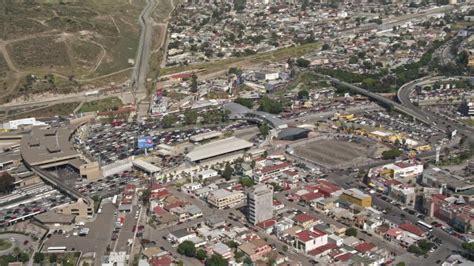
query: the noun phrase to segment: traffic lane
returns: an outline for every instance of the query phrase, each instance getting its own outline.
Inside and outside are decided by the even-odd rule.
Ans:
[[[127,251],[128,249],[128,241],[133,239],[133,236],[134,232],[132,231],[134,226],[136,225],[135,213],[137,209],[137,206],[133,206],[131,211],[130,212],[125,214],[124,223],[121,229],[120,230],[118,238],[116,245],[116,250],[114,251]]]
[[[176,224],[160,229],[156,230],[147,226],[146,235],[152,240],[159,239],[162,244],[164,240],[168,244],[169,248],[176,249],[171,246],[167,240],[162,238],[165,237],[172,231],[178,230],[195,226],[205,221],[205,217],[211,214],[216,214],[222,217],[226,220],[226,225],[231,224],[232,226],[245,227],[251,230],[249,226],[239,221],[236,221],[229,219],[230,213],[237,214],[237,216],[242,217],[237,209],[233,208],[224,210],[220,210],[208,207],[202,200],[192,197],[186,193],[178,191],[174,188],[170,187],[170,190],[173,194],[186,199],[202,209],[204,217],[188,221],[181,224]],[[267,243],[275,245],[275,248],[293,261],[301,261],[303,265],[312,265],[309,259],[300,255],[290,253],[290,249],[286,252],[283,251],[283,246],[287,246],[287,244],[280,241],[274,236],[266,233],[262,231],[254,232],[263,239],[267,238]]]
[[[287,206],[293,208],[297,209],[302,212],[310,212],[316,216],[320,220],[328,224],[333,224],[340,227],[348,227],[348,226],[329,217],[316,212],[312,210],[308,207],[303,207],[293,202],[288,201],[285,196],[281,194],[277,194],[276,198]],[[393,253],[398,255],[402,254],[406,252],[405,250],[397,246],[392,245],[378,238],[369,236],[359,231],[358,237],[365,241],[370,242],[380,247],[382,247]]]
[[[113,214],[115,207],[111,204],[104,204],[101,213],[97,215],[96,219],[92,222],[86,223],[84,227],[90,229],[89,234],[85,236],[75,236],[68,232],[66,234],[58,235],[52,235],[45,243],[43,250],[47,250],[48,247],[55,246],[65,246],[69,251],[73,249],[76,251],[82,251],[83,253],[94,252],[96,253],[96,265],[100,264],[103,256],[109,243],[112,232],[110,230],[113,226]]]
[[[408,221],[414,224],[420,219],[413,216],[408,213],[403,211],[397,207],[387,202],[386,202],[374,195],[372,196],[373,204],[384,209],[389,208],[390,210],[384,217],[388,220],[398,224]],[[455,249],[460,249],[462,245],[463,241],[452,236],[442,230],[438,228],[434,228],[432,234],[450,245]],[[403,213],[403,218],[402,216]]]
[[[399,224],[404,222],[409,221],[414,224],[420,219],[415,217],[395,206],[385,201],[380,198],[375,194],[372,195],[372,204],[383,209],[391,209],[388,213],[384,215],[384,218],[398,225]],[[452,236],[442,230],[438,228],[434,228],[433,235],[437,237],[450,244],[452,248],[457,249],[461,248],[463,241]],[[345,184],[344,184],[341,178],[333,179],[337,184],[344,188],[349,187]],[[364,186],[366,185],[362,183],[357,183]],[[350,180],[354,180],[349,177],[346,177]]]
[[[185,265],[201,265],[201,262],[196,259],[180,255],[177,251],[177,247],[172,247],[171,243],[166,239],[169,233],[173,231],[191,227],[195,226],[205,220],[201,218],[197,218],[199,219],[192,220],[179,225],[176,225],[160,229],[155,229],[146,224],[143,238],[149,239],[151,241],[155,241],[157,246],[161,248],[170,253],[174,258],[182,260]]]
[[[290,260],[295,262],[299,262],[303,265],[314,265],[310,261],[312,259],[307,257],[302,254],[295,253],[287,244],[277,239],[275,235],[270,235],[260,229],[255,230],[251,230],[251,228],[255,228],[254,226],[241,222],[240,220],[236,221],[228,218],[230,215],[230,211],[235,213],[236,209],[228,209],[222,211],[222,217],[226,217],[227,225],[231,224],[232,226],[245,227],[257,234],[260,238],[265,239],[267,243],[275,247],[276,250],[287,256]],[[287,246],[288,250],[283,252],[283,246]]]

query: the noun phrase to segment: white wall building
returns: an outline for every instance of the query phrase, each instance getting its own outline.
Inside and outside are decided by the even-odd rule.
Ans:
[[[15,130],[19,128],[17,127],[24,126],[41,126],[48,125],[45,123],[40,121],[36,121],[36,119],[34,118],[26,118],[24,119],[12,120],[8,122],[4,123],[3,122],[2,128],[11,130]]]

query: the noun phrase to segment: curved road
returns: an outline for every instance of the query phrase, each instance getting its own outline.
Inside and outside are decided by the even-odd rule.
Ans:
[[[421,116],[428,117],[432,121],[433,125],[442,129],[446,131],[448,129],[448,125],[452,129],[456,129],[460,133],[464,135],[469,136],[474,132],[465,125],[445,119],[433,113],[423,111],[412,103],[410,98],[412,94],[417,86],[422,86],[432,84],[438,81],[448,80],[453,81],[453,80],[470,79],[474,78],[474,77],[465,77],[459,76],[455,77],[433,76],[428,76],[415,80],[403,85],[397,92],[397,97],[401,104],[413,112],[418,114]]]

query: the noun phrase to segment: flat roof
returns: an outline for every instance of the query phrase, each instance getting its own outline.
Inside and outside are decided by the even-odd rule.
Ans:
[[[21,142],[21,154],[23,159],[33,166],[36,166],[44,164],[67,160],[79,157],[80,155],[73,147],[69,140],[69,138],[72,133],[73,129],[65,127],[50,129],[43,129],[35,126],[28,135],[24,135]]]
[[[134,166],[135,166],[150,173],[154,173],[162,171],[160,170],[162,169],[152,164],[142,160],[138,159],[132,162]]]
[[[217,189],[219,190],[211,191],[210,194],[212,195],[216,198],[219,199],[227,197],[233,195],[238,194],[242,194],[242,192],[240,191],[232,191],[232,192],[228,190],[224,189]]]
[[[190,137],[190,140],[194,142],[202,141],[205,140],[213,138],[220,137],[222,134],[222,132],[216,131],[209,131],[211,132],[207,132],[195,135]]]
[[[253,144],[245,140],[234,137],[230,137],[225,139],[224,139],[205,144],[197,147],[186,155],[186,158],[193,162],[221,155],[232,152],[238,151],[243,149],[252,148]]]

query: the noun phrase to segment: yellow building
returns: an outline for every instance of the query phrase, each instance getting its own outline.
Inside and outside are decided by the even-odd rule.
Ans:
[[[352,121],[355,120],[354,114],[336,114],[336,118],[340,120]]]
[[[375,130],[376,131],[369,132],[368,135],[370,138],[375,139],[382,141],[394,143],[397,140],[401,142],[402,140],[402,136],[399,134],[394,133],[385,131]]]
[[[357,189],[353,188],[345,190],[341,195],[340,198],[347,201],[357,205],[361,207],[371,207],[372,203],[372,199],[370,195],[368,195]]]

